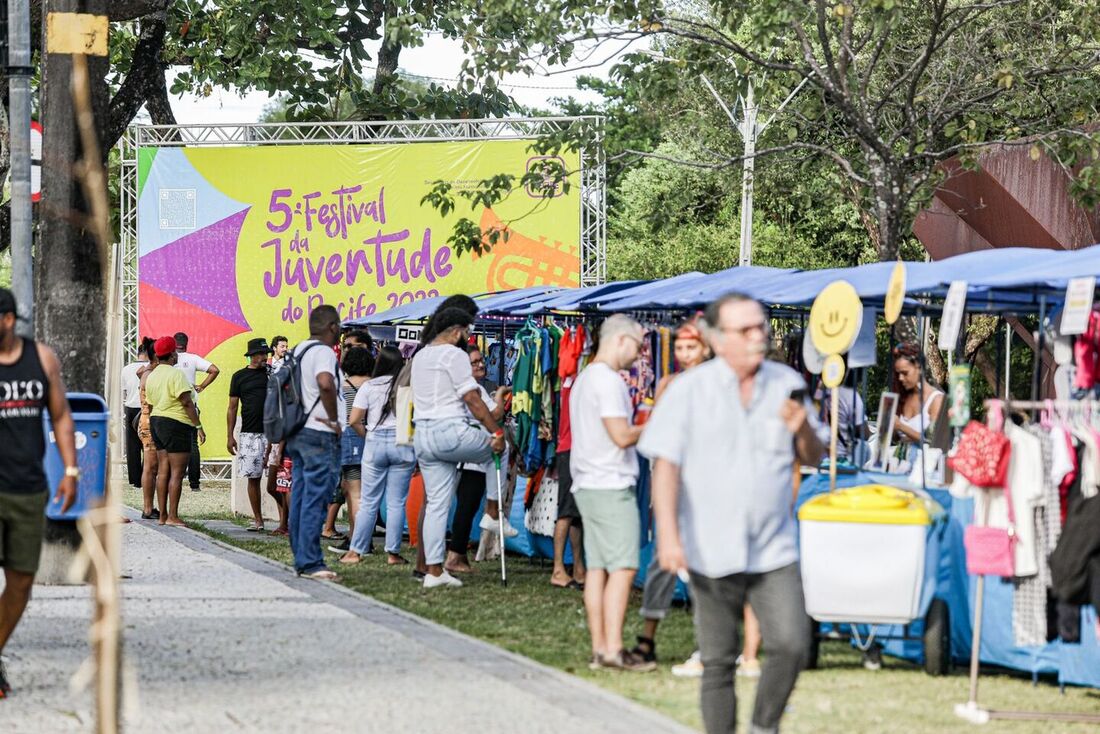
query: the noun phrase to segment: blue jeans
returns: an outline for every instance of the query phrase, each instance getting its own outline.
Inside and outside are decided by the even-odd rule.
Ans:
[[[290,542],[296,569],[300,575],[326,569],[320,545],[320,538],[332,494],[340,480],[340,444],[338,435],[310,429],[303,429],[287,441],[286,448],[292,461],[292,487],[290,496],[289,523]]]
[[[410,480],[417,461],[413,447],[395,445],[396,429],[375,429],[366,438],[362,459],[361,498],[355,529],[350,545],[350,550],[362,556],[367,553],[384,493],[387,505],[385,551],[396,555],[400,550],[405,520],[405,510]]]
[[[489,433],[479,425],[472,425],[463,418],[416,421],[414,439],[416,454],[424,480],[425,496],[425,513],[423,536],[426,563],[430,565],[442,564],[445,556],[445,540],[448,518],[459,479],[459,464],[466,462],[483,464],[492,460]]]

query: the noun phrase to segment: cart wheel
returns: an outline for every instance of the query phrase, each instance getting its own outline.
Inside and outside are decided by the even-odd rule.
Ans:
[[[818,668],[820,642],[819,631],[819,623],[807,614],[806,618],[809,629],[809,643],[807,651],[806,664],[805,669],[810,670],[814,670]]]
[[[924,668],[926,673],[933,676],[942,676],[949,673],[951,664],[949,610],[945,600],[934,597],[924,620],[923,644],[924,658]]]

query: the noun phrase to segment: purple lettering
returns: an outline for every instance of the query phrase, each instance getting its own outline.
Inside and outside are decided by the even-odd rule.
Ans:
[[[359,271],[361,268],[367,275],[373,272],[369,262],[369,254],[367,250],[356,250],[354,251],[349,251],[346,266],[346,277],[348,286],[354,285],[358,277]]]
[[[405,250],[401,249],[396,251],[390,251],[387,256],[387,275],[401,277],[402,283],[406,284],[410,282],[409,272],[406,266],[405,255]]]
[[[449,264],[451,253],[451,248],[443,245],[435,254],[433,263],[436,277],[441,278],[445,277],[452,271],[453,266]]]
[[[430,229],[426,229],[422,241],[422,246],[417,250],[413,252],[410,258],[410,265],[411,277],[416,278],[425,275],[430,282],[435,282],[435,276],[432,270],[431,254],[430,247]]]
[[[334,285],[339,283],[343,278],[343,274],[341,270],[342,260],[341,254],[333,253],[328,258],[325,270],[325,276],[328,283]]]
[[[320,192],[313,192],[303,196],[305,222],[307,232],[312,231],[313,225],[313,219],[314,215],[318,214],[318,210],[313,206],[312,201],[320,196]]]
[[[375,237],[368,238],[363,241],[365,245],[373,245],[375,250],[375,272],[377,284],[381,287],[385,286],[386,267],[384,267],[383,244],[388,243],[401,242],[408,238],[409,230],[406,229],[399,232],[391,234],[383,234],[380,229]]]
[[[317,261],[316,266],[312,260],[306,259],[305,264],[312,289],[315,289],[319,286],[325,260],[325,256],[321,256]]]
[[[275,238],[262,244],[261,248],[274,247],[274,268],[264,273],[264,283],[265,291],[269,297],[274,298],[280,294],[282,286],[281,238]]]

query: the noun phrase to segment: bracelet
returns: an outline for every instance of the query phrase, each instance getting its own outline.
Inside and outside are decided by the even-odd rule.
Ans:
[[[67,478],[74,478],[79,479],[81,475],[80,467],[74,466],[65,466],[64,476]]]
[[[505,436],[504,435],[504,431],[503,429],[499,429],[494,433],[492,434],[492,438],[496,438]]]

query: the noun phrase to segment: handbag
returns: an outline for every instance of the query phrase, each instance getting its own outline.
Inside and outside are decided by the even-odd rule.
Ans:
[[[964,544],[967,570],[970,575],[995,575],[1005,577],[1015,576],[1015,546],[1017,539],[1015,531],[1015,520],[1010,490],[1005,487],[1004,494],[1008,508],[1009,528],[969,525],[964,532]]]
[[[546,472],[542,477],[534,497],[525,515],[525,526],[530,533],[552,537],[557,518],[558,506],[559,484],[557,479]]]
[[[1003,487],[1007,476],[1011,452],[1010,442],[1004,434],[987,427],[975,421],[971,421],[964,429],[959,443],[953,454],[948,460],[948,465],[975,486],[984,488]],[[991,414],[992,421],[999,419]]]

